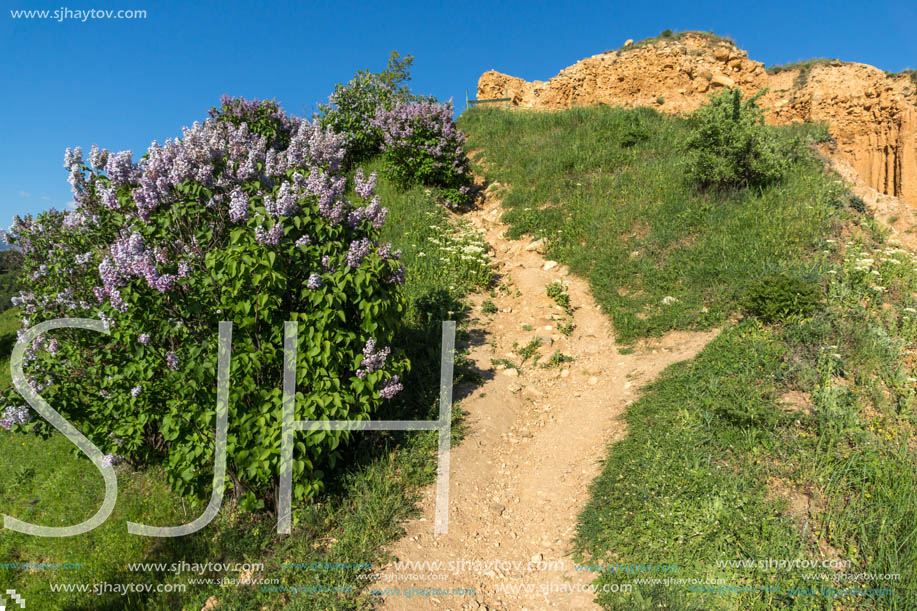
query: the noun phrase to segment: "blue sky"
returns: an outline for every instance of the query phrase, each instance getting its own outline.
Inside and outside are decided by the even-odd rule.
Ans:
[[[113,150],[132,149],[138,157],[152,141],[178,135],[181,127],[203,118],[222,93],[276,99],[291,113],[310,115],[317,102],[325,101],[336,82],[345,81],[359,68],[382,69],[392,48],[415,56],[412,89],[444,99],[454,97],[461,112],[466,89],[473,95],[479,75],[490,68],[524,78],[545,80],[581,58],[670,29],[702,29],[733,37],[755,59],[770,65],[818,56],[863,62],[894,71],[917,66],[917,2],[876,3],[734,2],[695,0],[688,2],[435,2],[428,0],[378,3],[318,2],[270,2],[261,7],[249,2],[153,2],[147,0],[34,2],[4,1],[5,9],[0,16],[0,72],[4,94],[0,99],[0,227],[7,227],[15,214],[65,207],[71,199],[62,160],[65,147],[99,145]],[[62,10],[146,9],[146,19],[14,19],[10,11],[23,9]]]

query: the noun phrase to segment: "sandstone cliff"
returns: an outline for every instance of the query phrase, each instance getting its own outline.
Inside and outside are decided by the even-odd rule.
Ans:
[[[898,197],[917,207],[917,82],[907,76],[888,76],[882,71],[869,65],[822,60],[768,74],[763,64],[749,59],[747,53],[730,42],[702,33],[687,33],[670,38],[647,41],[583,59],[548,81],[528,81],[489,70],[479,78],[477,95],[479,99],[511,97],[510,107],[555,110],[577,105],[652,106],[669,113],[689,113],[705,102],[708,93],[722,87],[739,87],[749,95],[767,87],[768,92],[762,100],[768,120],[775,123],[809,121],[826,123],[837,142],[836,156],[855,170],[866,184],[880,192]]]

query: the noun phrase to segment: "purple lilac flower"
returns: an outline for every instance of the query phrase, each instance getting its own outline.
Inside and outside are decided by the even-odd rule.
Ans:
[[[149,333],[143,333],[137,339],[138,343],[145,345],[149,344],[151,338]]]
[[[376,172],[372,172],[368,179],[364,177],[363,167],[357,169],[354,179],[356,193],[364,200],[369,201],[372,197],[376,188],[377,176]]]
[[[126,284],[131,277],[141,277],[145,279],[149,287],[161,292],[167,292],[171,290],[176,276],[169,274],[160,274],[153,263],[155,251],[151,252],[146,248],[143,237],[136,231],[125,237],[119,238],[110,248],[110,254],[103,259],[99,266],[99,272],[103,283],[104,293],[96,292],[97,299],[102,294],[107,294],[113,307],[122,312],[127,311],[127,306],[121,298],[118,288]]]
[[[384,223],[388,213],[388,208],[380,206],[380,200],[378,196],[374,196],[370,203],[365,209],[365,217],[369,220],[373,227],[377,229],[381,228]]]
[[[60,348],[59,342],[56,338],[52,338],[48,343],[47,347],[47,351],[52,355],[56,355]]]
[[[395,375],[389,380],[380,392],[380,396],[385,399],[390,399],[403,389],[403,385],[399,382],[399,376]]]
[[[361,361],[361,367],[357,370],[356,375],[363,379],[367,373],[381,369],[384,365],[386,360],[390,353],[390,348],[386,347],[378,351],[375,350],[376,343],[374,337],[367,340],[363,350],[363,358]]]
[[[316,273],[312,273],[309,277],[306,284],[307,288],[311,290],[316,290],[322,286],[322,281],[320,276]]]
[[[269,231],[260,226],[255,228],[256,240],[257,242],[267,245],[275,245],[279,244],[282,234],[282,226],[278,221]]]
[[[322,130],[317,124],[306,121],[301,121],[292,137],[289,145],[285,153],[286,168],[302,167],[308,163],[322,167],[327,171],[334,172],[340,169],[346,150],[345,145],[345,136],[341,134],[336,134],[330,130]]]
[[[231,201],[229,209],[230,219],[234,222],[240,222],[248,219],[248,197],[240,188],[236,188],[231,194]]]
[[[392,251],[392,247],[391,243],[384,243],[377,248],[377,256],[384,260],[395,260],[399,259],[402,253],[400,249]]]
[[[117,185],[128,184],[133,176],[132,151],[127,150],[111,155],[109,155],[105,166],[105,171],[112,183]]]
[[[174,352],[168,352],[166,358],[167,366],[174,371],[174,370],[178,370],[180,361],[178,355]]]
[[[104,170],[109,153],[106,149],[101,149],[95,144],[93,144],[90,151],[90,163],[93,168],[98,171]]]
[[[122,463],[124,459],[122,456],[114,454],[109,454],[104,456],[100,459],[100,463],[102,467],[112,467]]]
[[[80,165],[83,163],[82,148],[78,146],[73,149],[66,147],[63,166],[66,170],[70,170],[75,165]]]
[[[388,209],[380,205],[379,197],[375,195],[369,205],[351,210],[348,216],[348,222],[349,226],[356,228],[362,220],[368,220],[372,226],[377,229],[381,228],[388,213]]]
[[[33,416],[28,407],[23,405],[24,406],[7,406],[4,411],[2,419],[0,419],[0,426],[8,430],[15,425],[24,424],[30,421]]]
[[[361,239],[353,241],[350,245],[347,256],[347,265],[350,267],[355,268],[359,267],[362,261],[370,252],[372,245],[371,241],[367,238],[361,238]]]
[[[130,393],[133,397],[137,397],[141,394],[143,389],[142,385],[137,385],[131,389]]]
[[[108,295],[111,306],[116,310],[123,313],[128,310],[128,306],[121,296],[120,291],[116,288],[110,288]]]
[[[296,199],[296,195],[290,182],[284,182],[278,191],[276,199],[269,197],[265,197],[265,206],[269,214],[276,217],[288,216],[294,213],[298,207]]]
[[[304,247],[308,246],[311,242],[311,238],[307,235],[302,236],[296,240],[295,245],[298,247]]]
[[[405,269],[404,265],[401,265],[396,273],[385,278],[385,282],[388,284],[403,285],[405,281]]]
[[[117,194],[115,187],[101,187],[99,190],[99,194],[102,204],[109,209],[116,210],[121,208],[116,196]]]

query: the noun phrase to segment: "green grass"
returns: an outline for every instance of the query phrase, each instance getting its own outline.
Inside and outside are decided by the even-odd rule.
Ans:
[[[7,360],[12,348],[16,341],[17,331],[20,325],[19,313],[17,309],[11,308],[0,313],[0,353],[3,357],[0,362],[0,387],[5,387],[11,383],[11,376]]]
[[[818,66],[838,64],[842,63],[839,59],[833,58],[811,58],[806,60],[784,64],[773,65],[766,68],[767,74],[778,74],[785,71],[807,71]]]
[[[793,85],[795,89],[800,89],[807,84],[809,75],[812,69],[819,66],[834,65],[841,65],[841,61],[837,59],[821,58],[812,58],[807,60],[785,64],[771,66],[766,69],[767,73],[774,75],[786,71],[798,71],[797,75],[794,79]]]
[[[706,329],[723,323],[736,307],[748,283],[768,273],[805,266],[821,240],[833,232],[840,216],[837,206],[839,188],[815,160],[795,164],[784,182],[763,190],[716,194],[698,192],[684,180],[684,154],[681,144],[690,127],[685,119],[664,116],[648,108],[632,110],[599,107],[548,113],[476,108],[461,115],[460,126],[468,134],[470,150],[484,150],[487,180],[513,185],[504,201],[511,238],[529,234],[547,239],[549,257],[568,264],[573,272],[589,280],[595,298],[612,319],[618,338],[626,342],[676,329]],[[631,136],[636,129],[645,137],[635,142]]]
[[[618,52],[619,53],[654,45],[660,41],[678,41],[687,36],[698,36],[707,40],[708,44],[712,45],[718,43],[725,43],[735,46],[733,38],[716,35],[712,31],[708,32],[692,30],[676,32],[666,29],[657,36],[651,37],[637,41],[630,47],[622,47],[606,51],[606,53]]]
[[[296,509],[297,522],[290,536],[277,535],[273,516],[242,513],[225,503],[214,522],[193,536],[158,540],[126,534],[126,520],[155,525],[183,524],[202,513],[171,493],[158,469],[134,471],[127,466],[119,467],[119,496],[114,514],[104,525],[82,536],[67,538],[37,538],[0,530],[0,555],[4,562],[83,563],[83,569],[34,572],[0,568],[0,583],[23,594],[31,609],[200,609],[210,596],[216,596],[224,609],[360,609],[372,604],[365,587],[372,584],[356,570],[316,571],[281,569],[283,562],[368,563],[378,569],[385,558],[381,547],[401,536],[401,523],[412,514],[420,487],[436,477],[436,432],[358,432],[336,471],[328,475],[328,493]],[[471,291],[484,289],[490,282],[490,263],[481,238],[467,227],[456,227],[442,207],[422,188],[401,191],[381,177],[377,191],[390,211],[383,237],[402,250],[407,273],[405,326],[397,341],[413,362],[405,381],[405,389],[377,419],[435,419],[438,415],[441,319],[459,320],[458,340],[466,339],[464,297]],[[39,524],[61,525],[80,522],[96,511],[105,490],[97,471],[59,433],[46,440],[0,430],[0,511]],[[129,572],[128,563],[219,562],[264,563],[264,571],[253,576],[280,580],[278,585],[353,587],[352,593],[263,593],[260,586],[189,585],[186,593],[119,596],[50,593],[47,583],[187,583],[188,578],[238,578],[240,573],[182,574]],[[18,324],[14,309],[0,314],[0,353],[8,358]],[[478,380],[463,353],[456,354],[456,384]],[[453,438],[461,438],[460,405],[454,408]],[[0,363],[4,382],[9,383],[8,362]],[[374,161],[367,169],[380,169]]]
[[[886,72],[886,76],[894,78],[897,77],[907,77],[911,83],[910,89],[906,88],[904,90],[905,95],[917,99],[917,70],[913,69],[906,69],[896,73]]]
[[[917,479],[913,446],[916,371],[909,356],[917,345],[917,312],[913,290],[917,281],[917,265],[908,257],[879,250],[846,257],[833,270],[828,307],[815,315],[783,325],[766,325],[752,318],[728,328],[693,361],[672,367],[645,389],[647,393],[628,410],[628,438],[612,447],[601,477],[593,484],[591,501],[581,517],[576,548],[588,558],[608,558],[611,551],[633,563],[680,565],[679,578],[718,578],[728,585],[776,586],[784,589],[828,587],[894,588],[893,597],[859,596],[840,601],[870,609],[910,609],[917,605]],[[680,588],[657,589],[638,587],[632,599],[599,597],[604,606],[611,609],[682,608],[769,609],[773,608],[822,609],[825,602],[817,597],[766,593],[695,594]],[[847,573],[900,574],[900,582],[867,579],[858,583],[803,579],[808,570],[770,571],[716,567],[715,560],[765,559],[817,559],[833,557],[852,561]],[[811,493],[818,499],[802,527],[780,490]],[[810,393],[815,410],[809,414],[779,405],[778,398],[789,390]],[[856,260],[869,255],[898,260],[878,266],[879,276],[856,271]],[[628,581],[606,574],[603,581]],[[873,290],[876,285],[889,289],[883,294]]]
[[[594,564],[679,564],[679,579],[716,579],[733,588],[766,586],[780,591],[703,592],[684,585],[642,584],[626,573],[597,573],[597,583],[634,583],[633,594],[599,593],[598,602],[607,609],[917,609],[917,458],[914,440],[917,423],[917,258],[887,244],[884,231],[871,219],[850,211],[849,196],[815,158],[800,158],[782,182],[761,190],[713,194],[697,192],[683,180],[681,143],[689,124],[643,109],[588,108],[550,114],[473,109],[460,120],[489,178],[507,185],[505,218],[514,236],[529,234],[547,239],[549,254],[589,280],[593,294],[612,318],[618,337],[627,341],[676,329],[704,329],[721,324],[725,330],[693,360],[670,367],[647,387],[626,413],[628,436],[611,447],[579,523],[575,544],[577,559]],[[826,298],[814,312],[772,323],[742,314],[742,295],[759,278],[786,272],[811,279],[825,289]],[[821,569],[770,570],[717,566],[718,561],[843,559],[850,562],[847,573],[900,574],[900,581],[804,579],[803,574],[829,572]],[[837,598],[789,594],[795,588],[894,588],[891,596],[866,595]],[[818,134],[815,127],[798,127],[782,135]],[[785,403],[784,396],[805,396],[810,405]],[[647,136],[634,142],[634,128]]]

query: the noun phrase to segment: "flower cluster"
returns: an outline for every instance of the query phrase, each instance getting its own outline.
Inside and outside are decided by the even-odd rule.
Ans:
[[[361,362],[361,367],[357,370],[356,375],[361,378],[365,378],[366,374],[383,368],[390,353],[390,348],[386,347],[378,351],[375,350],[376,342],[374,338],[370,338],[366,343],[363,349],[363,358]]]
[[[380,392],[380,396],[385,399],[390,399],[403,389],[403,385],[399,382],[399,376],[395,375],[389,380]]]
[[[4,411],[2,419],[0,419],[0,426],[8,430],[13,426],[28,423],[32,418],[32,412],[27,406],[21,405],[23,406],[7,406]]]
[[[404,184],[420,184],[440,189],[448,207],[457,208],[470,202],[473,184],[469,161],[464,151],[464,136],[454,124],[452,101],[442,104],[429,100],[398,103],[390,109],[379,108],[371,124],[383,133],[382,149],[385,153],[387,162],[386,171],[394,178]]]
[[[122,456],[115,454],[108,454],[103,456],[100,460],[102,467],[111,467],[115,466],[124,462],[124,458]]]

